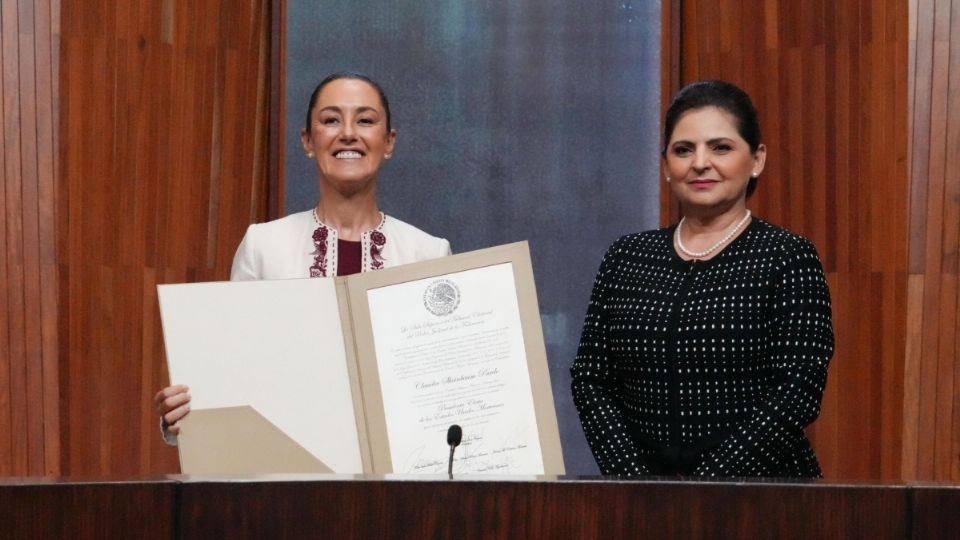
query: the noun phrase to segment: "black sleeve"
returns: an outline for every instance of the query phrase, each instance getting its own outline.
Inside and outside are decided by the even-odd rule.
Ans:
[[[648,472],[638,456],[636,445],[628,433],[624,418],[622,403],[614,362],[608,355],[605,281],[608,277],[610,269],[615,263],[617,243],[608,250],[601,264],[592,291],[576,358],[571,368],[573,401],[578,410],[584,433],[602,474],[640,475]]]

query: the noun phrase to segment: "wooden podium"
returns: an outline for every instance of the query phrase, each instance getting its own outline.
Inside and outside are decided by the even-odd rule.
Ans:
[[[235,479],[174,476],[153,479],[92,481],[7,478],[0,481],[0,538],[373,538],[540,539],[593,538],[607,540],[623,538],[814,538],[926,539],[958,537],[953,515],[960,506],[960,485],[787,483],[764,481],[695,482],[557,477],[490,479],[315,475]]]

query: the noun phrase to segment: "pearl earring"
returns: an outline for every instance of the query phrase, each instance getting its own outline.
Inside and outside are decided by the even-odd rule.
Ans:
[[[314,153],[312,152],[308,152],[307,155],[308,158],[312,158],[314,157]]]
[[[757,178],[759,175],[759,173],[755,172],[753,172],[751,176],[753,177],[751,178]]]
[[[671,176],[666,176],[665,179],[667,183],[670,183],[672,180]]]

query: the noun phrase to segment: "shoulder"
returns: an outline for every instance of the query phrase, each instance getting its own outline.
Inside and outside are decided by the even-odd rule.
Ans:
[[[305,242],[311,243],[311,235],[316,226],[312,210],[300,212],[267,222],[249,225],[243,242],[255,246],[257,250],[267,250],[284,252],[295,248],[299,250]]]
[[[309,266],[309,254],[312,249],[312,232],[314,227],[312,211],[292,214],[269,222],[250,225],[236,251],[231,272],[231,280],[264,279],[275,279],[295,277],[308,277],[303,274]]]
[[[669,255],[671,248],[671,238],[673,227],[654,229],[622,236],[610,245],[605,256],[605,260],[616,260],[618,259]]]
[[[598,281],[604,281],[610,276],[628,268],[636,269],[662,267],[669,264],[673,256],[671,240],[672,228],[663,228],[628,234],[620,237],[609,246],[601,260],[597,275]]]
[[[791,268],[802,268],[817,269],[822,272],[822,264],[815,246],[808,238],[790,231],[761,219],[757,218],[751,227],[749,247],[758,255],[776,260],[775,266],[785,271]]]
[[[385,216],[384,227],[388,233],[393,234],[398,240],[429,244],[447,243],[446,239],[436,237],[412,225],[392,216]]]
[[[755,219],[751,237],[752,243],[760,247],[788,256],[800,254],[812,254],[816,257],[816,249],[809,239],[786,229],[759,218]]]
[[[276,235],[285,237],[296,231],[299,231],[305,228],[313,228],[314,223],[312,210],[296,213],[277,219],[268,222],[249,225],[248,234],[254,233],[260,235]]]
[[[400,251],[403,255],[403,263],[445,256],[450,254],[450,245],[448,240],[434,236],[418,228],[392,216],[386,215],[384,221],[383,230],[387,238],[388,246],[392,246]]]

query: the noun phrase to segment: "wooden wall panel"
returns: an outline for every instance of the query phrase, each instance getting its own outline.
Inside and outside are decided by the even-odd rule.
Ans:
[[[679,39],[664,37],[665,48],[672,44],[680,50],[664,50],[664,70],[669,70],[668,58],[677,58],[678,81],[663,91],[671,96],[683,85],[700,79],[723,78],[741,86],[753,97],[761,116],[769,157],[756,194],[749,204],[756,214],[813,240],[823,260],[833,295],[837,352],[832,364],[821,417],[810,432],[828,478],[900,478],[904,425],[904,352],[907,345],[907,304],[913,305],[907,290],[908,213],[907,140],[908,4],[900,1],[846,0],[797,2],[790,0],[684,0],[681,9],[672,11],[681,20],[664,26],[664,32],[680,31]],[[665,225],[679,218],[676,202],[664,196],[661,219]]]
[[[909,286],[907,290],[907,343],[905,363],[903,477],[907,479],[960,481],[960,332],[958,312],[958,262],[960,219],[960,177],[955,173],[960,161],[960,4],[946,0],[910,0],[909,97],[911,140],[909,179],[911,196],[909,203]]]
[[[1,81],[3,128],[0,136],[0,300],[0,475],[39,475],[59,473],[59,407],[58,356],[56,238],[56,153],[55,132],[58,92],[56,83],[58,56],[59,0],[10,0],[0,4]]]
[[[267,135],[270,80],[270,4],[268,0],[195,2],[188,0],[63,0],[60,85],[62,98],[60,131],[62,171],[58,194],[61,283],[60,338],[68,344],[61,353],[62,473],[74,475],[105,474],[124,475],[177,472],[176,451],[162,444],[151,396],[167,382],[156,296],[156,284],[227,279],[234,250],[249,223],[267,219]]]

